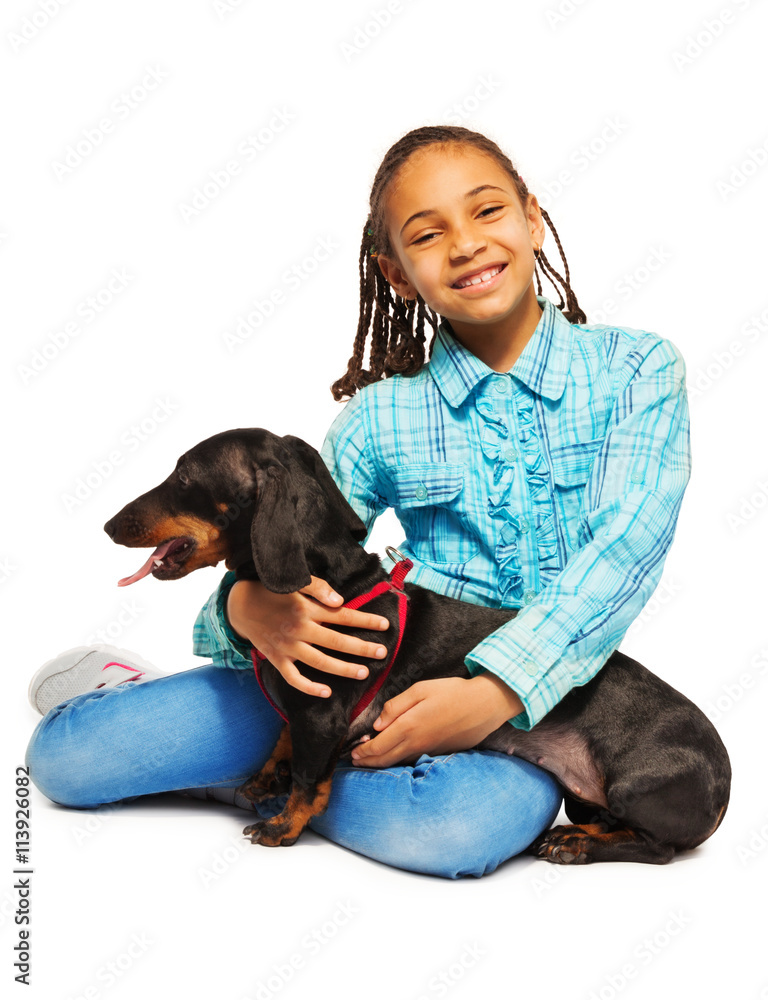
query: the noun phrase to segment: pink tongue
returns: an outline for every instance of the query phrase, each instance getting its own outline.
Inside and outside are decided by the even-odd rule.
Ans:
[[[125,586],[134,583],[148,575],[154,567],[155,561],[163,558],[172,544],[173,539],[158,546],[150,556],[143,566],[134,574],[118,581],[118,586]]]

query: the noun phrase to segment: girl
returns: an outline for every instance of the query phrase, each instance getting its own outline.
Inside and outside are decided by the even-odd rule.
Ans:
[[[471,678],[420,681],[388,702],[376,724],[378,735],[355,750],[355,762],[338,765],[327,812],[311,821],[311,828],[349,848],[399,867],[451,877],[485,874],[529,844],[557,815],[561,795],[551,775],[520,759],[469,749],[504,722],[528,730],[573,687],[587,682],[601,667],[658,584],[689,474],[688,420],[683,361],[671,343],[644,331],[585,325],[557,233],[509,159],[489,139],[460,127],[429,127],[411,131],[388,151],[375,178],[360,252],[361,306],[357,336],[346,374],[333,385],[334,398],[351,397],[328,433],[322,454],[344,495],[369,527],[387,506],[394,507],[407,535],[400,548],[415,564],[408,580],[472,603],[521,608],[516,618],[481,643],[466,659]],[[30,692],[44,716],[33,737],[27,757],[35,783],[54,801],[83,806],[170,790],[189,790],[249,807],[233,790],[268,759],[281,721],[262,696],[251,670],[250,645],[257,646],[295,687],[321,697],[328,687],[300,675],[296,660],[336,675],[365,676],[365,668],[333,656],[375,657],[383,647],[339,633],[334,624],[374,630],[389,624],[376,616],[340,608],[342,599],[317,578],[300,594],[276,595],[229,572],[197,618],[194,653],[212,658],[212,665],[161,678],[129,657],[91,650],[74,651],[41,668]],[[564,263],[564,279],[542,253],[547,222]],[[537,266],[558,289],[558,307],[542,295]],[[428,364],[425,327],[432,328]]]

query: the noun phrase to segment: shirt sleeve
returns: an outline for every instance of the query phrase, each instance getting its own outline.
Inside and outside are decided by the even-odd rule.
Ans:
[[[689,419],[683,358],[669,341],[658,340],[618,391],[605,438],[595,456],[581,505],[576,548],[559,574],[517,616],[474,648],[464,661],[472,675],[489,669],[519,695],[525,711],[509,721],[525,731],[542,719],[572,688],[587,683],[601,668],[658,585],[690,474]]]
[[[388,504],[378,495],[365,451],[366,430],[359,392],[347,403],[331,425],[321,451],[321,456],[342,493],[366,525],[369,536],[377,516]],[[251,645],[239,638],[229,623],[226,614],[226,605],[229,592],[236,579],[235,572],[227,572],[221,582],[199,613],[193,627],[193,651],[195,655],[211,658],[221,665],[252,670]]]

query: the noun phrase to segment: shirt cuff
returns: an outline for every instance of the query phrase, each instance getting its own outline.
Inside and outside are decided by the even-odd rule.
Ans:
[[[507,721],[517,728],[528,731],[548,713],[574,686],[572,673],[561,658],[553,657],[552,647],[522,622],[516,623],[514,635],[494,633],[468,654],[464,662],[472,676],[487,669],[503,680],[520,698],[525,711]]]
[[[236,574],[232,570],[225,574],[216,591],[210,597],[199,613],[193,628],[193,654],[204,657],[220,658],[220,653],[235,654],[227,656],[227,665],[248,668],[252,668],[251,644],[239,637],[232,628],[226,616],[226,605],[230,590],[236,581]]]

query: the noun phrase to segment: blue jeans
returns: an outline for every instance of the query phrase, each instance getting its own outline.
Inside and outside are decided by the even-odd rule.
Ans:
[[[79,695],[50,710],[34,730],[26,756],[33,784],[52,801],[71,807],[93,808],[102,804],[161,792],[206,788],[235,788],[259,769],[270,756],[283,722],[264,697],[252,672],[208,665],[142,683],[129,682]],[[481,876],[524,849],[553,822],[562,801],[559,786],[547,772],[523,760],[499,752],[472,750],[434,757],[423,754],[413,767],[361,768],[342,761],[336,766],[328,810],[310,821],[310,829],[347,848],[398,868],[454,878],[466,875]],[[285,796],[257,809],[264,817],[280,811]]]

